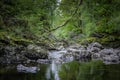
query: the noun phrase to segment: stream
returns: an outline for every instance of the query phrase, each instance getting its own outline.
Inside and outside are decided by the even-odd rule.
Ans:
[[[0,80],[120,80],[120,75],[119,77],[120,71],[120,64],[111,64],[107,65],[103,63],[100,61],[93,61],[85,62],[71,61],[74,59],[70,58],[69,57],[70,62],[64,63],[61,61],[60,57],[64,54],[66,54],[66,50],[63,50],[59,51],[53,51],[49,52],[49,57],[52,61],[51,64],[37,64],[37,68],[38,67],[41,69],[38,72],[34,73],[30,73],[18,72],[16,68],[16,66],[10,65],[6,67],[6,66],[1,65],[0,68]]]

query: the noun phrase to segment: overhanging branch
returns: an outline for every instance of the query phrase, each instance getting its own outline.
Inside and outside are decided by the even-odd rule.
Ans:
[[[51,32],[56,30],[66,25],[74,16],[77,12],[79,8],[79,7],[82,3],[82,0],[79,0],[79,1],[78,5],[76,9],[70,18],[65,21],[62,25],[60,25],[55,28],[49,31]]]

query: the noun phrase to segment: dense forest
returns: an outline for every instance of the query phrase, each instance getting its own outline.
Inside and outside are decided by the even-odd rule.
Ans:
[[[120,15],[120,10],[119,12],[120,5],[120,1],[118,0],[109,0],[111,1],[105,0],[68,0],[17,0],[16,1],[12,0],[1,0],[0,3],[0,44],[5,44],[16,45],[24,43],[45,43],[45,44],[49,42],[64,41],[71,43],[83,43],[97,41],[103,44],[109,44],[118,46],[118,44],[120,40],[120,19],[119,21]]]

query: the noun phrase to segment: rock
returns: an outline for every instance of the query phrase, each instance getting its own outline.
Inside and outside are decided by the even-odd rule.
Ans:
[[[33,44],[29,45],[28,44],[27,50],[31,50],[39,53],[48,53],[48,50],[39,46],[35,45],[31,45]]]
[[[66,50],[68,51],[66,52],[78,53],[81,51],[78,49],[74,49],[70,48]]]
[[[21,64],[20,64],[18,65],[17,66],[17,70],[18,72],[31,73],[35,73],[39,71],[41,69],[37,67],[27,67]]]
[[[47,59],[48,58],[48,54],[46,53],[40,53],[30,50],[25,52],[25,57],[27,57],[29,59],[34,60],[43,59]]]
[[[117,54],[115,53],[113,48],[109,48],[111,49],[105,49],[101,50],[98,54],[101,54],[101,56],[109,55],[113,54]]]
[[[74,49],[79,49],[80,45],[73,45],[71,46],[68,47]]]
[[[103,57],[103,59],[104,63],[109,64],[115,64],[115,63],[119,64],[120,63],[119,58],[118,56],[114,55],[109,55],[111,56],[107,56]]]
[[[58,50],[65,50],[64,46],[61,46],[56,49]]]
[[[60,58],[62,62],[69,62],[74,60],[74,59],[73,55],[69,54],[66,54],[60,57]]]
[[[30,50],[34,49],[35,45],[30,44],[30,45],[27,46],[27,49]]]
[[[48,57],[48,50],[45,49],[40,47],[41,46],[34,45],[30,45],[26,48],[28,49],[24,52],[26,58],[27,57],[29,59],[35,60],[40,59],[47,59]]]
[[[0,48],[0,52],[1,54],[0,55],[11,55],[15,54],[15,50],[14,52],[15,48],[16,47],[8,46],[3,46]]]
[[[100,60],[101,59],[101,55],[97,53],[94,53],[94,55],[93,53],[91,57],[93,61],[95,59],[96,61],[96,59]]]
[[[99,52],[102,48],[103,50],[103,46],[97,42],[93,43],[92,43],[88,45],[87,50],[91,52]]]
[[[35,45],[29,45],[27,48],[23,46],[0,46],[0,64],[16,64],[25,63],[29,63],[28,59],[29,60],[33,60],[42,59],[47,59],[48,57],[48,50],[45,49]]]
[[[91,58],[91,54],[86,48],[86,47],[80,45],[78,46],[73,45],[75,46],[69,46],[71,47],[67,48],[67,51],[69,55],[64,56],[63,58],[67,59],[67,56],[69,59],[71,55],[73,58],[73,60],[75,60],[79,61],[83,59],[88,59],[86,58],[90,59]]]
[[[116,64],[120,63],[120,58],[118,54],[120,53],[120,50],[116,49],[111,48],[107,49],[104,49],[98,52],[92,54],[92,59],[96,59],[103,60],[104,63],[109,64],[114,64],[112,63]]]
[[[51,50],[51,51],[50,53],[46,48],[39,46],[31,44],[26,47],[22,46],[0,46],[0,63],[3,64],[20,64],[24,63],[28,64],[32,62],[43,64],[46,64],[51,63],[51,59],[54,59],[56,63],[60,63],[69,62],[75,60],[79,61],[89,59],[102,60],[106,63],[119,63],[120,61],[120,48],[106,48],[104,47],[103,49],[103,46],[97,42],[93,42],[95,43],[87,44],[89,45],[85,47],[81,45],[76,44],[68,47],[68,48],[65,49],[63,45],[60,45],[57,50]],[[49,52],[49,54],[47,53]]]
[[[39,59],[38,58],[37,63],[43,64],[47,64],[51,63],[51,61],[47,59]]]
[[[99,43],[97,42],[93,42],[95,43],[91,43],[89,46],[93,47],[102,48],[104,47]]]
[[[87,59],[91,59],[91,53],[88,52],[90,51],[85,50],[81,50],[77,49],[79,50],[75,49],[69,49],[67,53],[62,56],[61,58],[63,61],[64,62],[69,62],[75,60],[80,61],[84,59],[86,60]]]

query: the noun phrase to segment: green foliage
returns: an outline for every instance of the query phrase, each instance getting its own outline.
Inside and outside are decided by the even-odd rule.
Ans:
[[[120,2],[116,0],[110,0],[112,1],[104,0],[82,0],[82,4],[78,7],[78,4],[79,0],[62,0],[56,11],[56,16],[54,16],[58,19],[54,19],[54,27],[56,24],[56,26],[61,24],[71,17],[75,10],[78,9],[76,13],[72,19],[64,26],[60,28],[60,29],[55,32],[55,35],[59,37],[60,38],[64,38],[69,40],[75,38],[73,37],[77,36],[81,34],[83,34],[85,35],[81,37],[81,39],[85,38],[84,41],[87,37],[87,40],[92,34],[97,33],[105,33],[109,35],[120,34],[120,16],[120,12],[119,10],[120,6]]]
[[[68,0],[70,1],[66,0],[61,0],[61,2],[59,7],[60,11],[61,9],[63,13],[68,16],[71,16],[76,8],[77,8],[78,4],[78,1],[80,0]],[[70,6],[71,6],[71,7],[70,8]]]
[[[68,23],[54,32],[54,35],[58,37],[56,38],[62,39],[66,39],[71,40],[69,39],[76,37],[74,36],[81,34],[79,33],[83,33],[82,32],[81,26],[82,28],[81,24],[80,13],[78,12],[79,10],[78,7],[79,9],[78,5],[79,1],[77,0],[68,0],[70,1],[66,0],[62,0],[60,3],[60,5],[56,8],[55,12],[55,16],[53,26],[55,28],[67,21],[69,19],[70,19]],[[78,10],[76,11],[77,8]],[[73,16],[75,17],[72,17]]]
[[[111,1],[105,0],[82,0],[82,4],[80,6],[79,4],[80,0],[60,0],[62,1],[58,3],[58,1],[56,0],[15,0],[17,1],[11,0],[1,0],[0,3],[0,8],[1,6],[0,13],[0,28],[1,30],[5,30],[16,36],[20,36],[22,38],[29,38],[34,39],[35,37],[40,39],[44,41],[45,39],[49,39],[50,40],[52,38],[49,38],[51,34],[55,36],[56,38],[61,39],[73,40],[77,40],[85,38],[87,39],[87,38],[91,37],[92,34],[97,33],[105,33],[111,35],[115,34],[120,34],[120,12],[119,10],[120,6],[120,2],[117,0],[109,0]],[[68,20],[69,19],[70,19],[67,24],[54,31],[51,32],[52,29],[56,28],[60,25],[61,25]],[[31,34],[32,38],[29,36],[27,36],[27,34]]]
[[[118,24],[119,20],[118,19],[120,15],[117,13],[120,13],[120,11],[118,9],[120,3],[113,0],[110,1],[106,0],[98,1],[100,0],[95,0],[89,1],[91,0],[85,0],[84,2],[83,0],[82,10],[81,12],[83,21],[85,26],[84,25],[85,29],[86,30],[88,30],[84,33],[88,34],[86,33],[89,32],[88,35],[89,33],[91,34],[95,32],[99,32],[112,34],[116,32],[116,33],[120,32],[118,30],[120,29],[119,26],[119,22]],[[88,17],[88,21],[86,20]],[[85,13],[83,12],[88,11]],[[116,16],[118,17],[115,17]],[[83,19],[84,18],[86,19]]]
[[[73,62],[67,63],[63,65],[61,71],[59,72],[61,80],[88,80],[89,77],[89,80],[94,80],[92,79],[97,80],[102,80],[102,76],[104,75],[104,71],[102,71],[105,67],[103,63],[100,61],[94,61],[83,63],[81,63],[74,61]]]
[[[1,6],[0,13],[0,29],[3,30],[7,31],[11,34],[7,34],[9,35],[7,36],[14,35],[14,38],[15,37],[19,36],[22,40],[22,38],[25,39],[40,40],[35,38],[39,38],[42,39],[44,37],[50,37],[46,34],[50,34],[48,33],[51,27],[50,27],[52,23],[51,24],[52,20],[53,12],[57,4],[55,3],[58,1],[54,0],[49,0],[51,1],[45,0],[15,0],[17,1],[11,0],[1,0],[0,3],[0,8]]]

